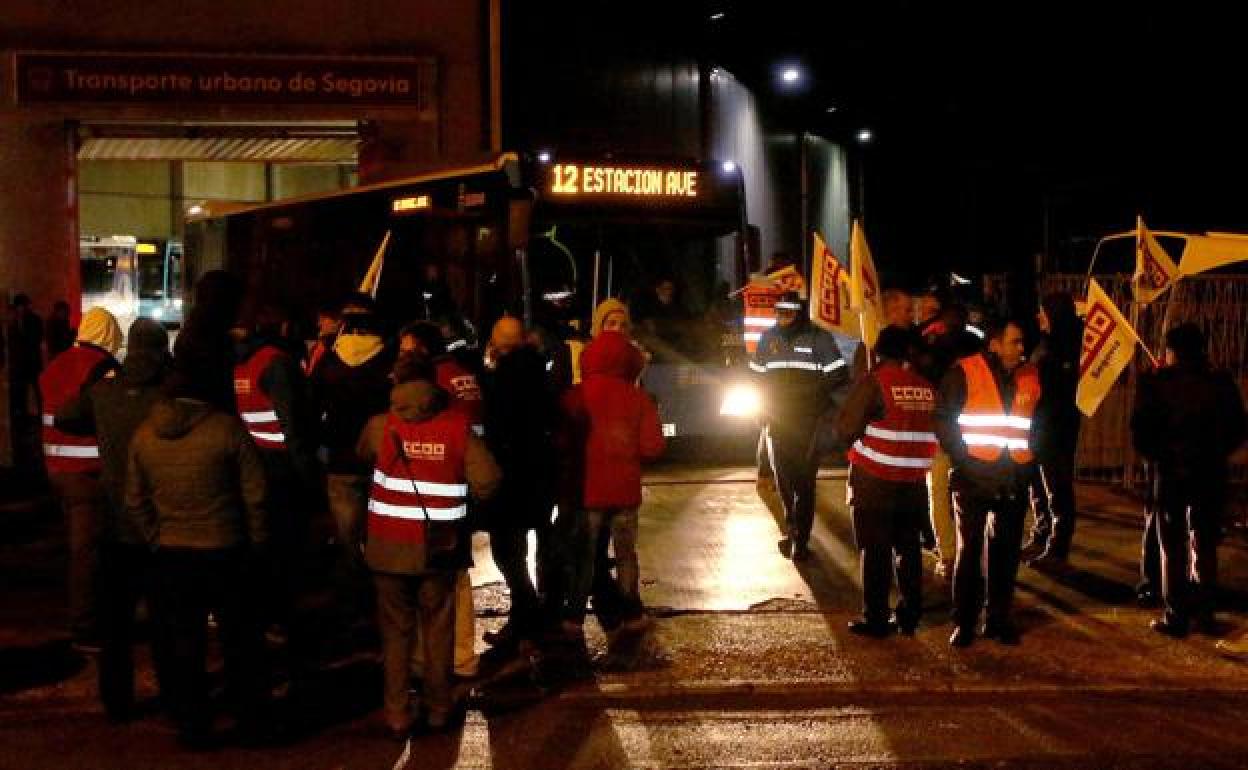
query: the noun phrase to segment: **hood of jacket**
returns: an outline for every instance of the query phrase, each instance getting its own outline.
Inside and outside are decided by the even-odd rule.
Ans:
[[[377,334],[341,334],[334,344],[333,350],[348,367],[357,367],[363,365],[382,352],[385,346],[382,338]]]
[[[145,385],[161,382],[172,365],[172,358],[169,351],[169,336],[163,325],[150,319],[138,318],[131,324],[127,337],[127,353],[122,365],[121,378],[127,385]]]
[[[158,437],[168,440],[181,438],[186,435],[199,423],[212,414],[213,408],[208,403],[199,400],[183,398],[161,400],[152,407],[151,419],[153,428]]]
[[[583,376],[607,376],[632,382],[641,374],[643,364],[641,353],[626,336],[619,332],[609,331],[597,335],[587,346],[581,356],[581,367]]]
[[[424,421],[431,418],[447,407],[447,395],[432,382],[417,379],[401,383],[392,388],[390,398],[390,411],[401,419],[408,421]]]
[[[603,324],[608,315],[616,312],[622,313],[627,325],[631,326],[631,317],[627,305],[617,299],[609,298],[598,305],[593,312],[591,327],[591,337],[596,337],[603,332]]]
[[[102,307],[97,306],[89,309],[82,317],[77,336],[77,341],[88,343],[104,350],[113,355],[120,350],[123,340],[122,332],[118,323],[112,313]]]

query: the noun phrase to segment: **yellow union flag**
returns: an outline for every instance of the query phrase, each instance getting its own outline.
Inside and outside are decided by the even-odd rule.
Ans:
[[[1089,417],[1093,415],[1133,357],[1135,346],[1139,341],[1137,334],[1096,281],[1092,278],[1089,287],[1076,401],[1081,412]]]
[[[1184,275],[1193,275],[1242,261],[1248,260],[1248,236],[1240,234],[1211,232],[1204,236],[1188,235],[1180,264],[1180,272]]]
[[[883,315],[879,280],[861,223],[856,219],[853,224],[851,240],[851,306],[859,312],[863,341],[869,347],[873,347],[881,327],[881,319]]]
[[[813,233],[814,242],[812,264],[812,288],[809,311],[812,323],[824,329],[857,337],[860,333],[857,322],[857,315],[852,311],[850,297],[850,279],[848,273],[817,232]]]
[[[1137,302],[1150,303],[1170,288],[1179,279],[1179,270],[1174,261],[1147,229],[1141,217],[1137,217],[1136,254],[1136,266],[1132,281],[1134,296]]]

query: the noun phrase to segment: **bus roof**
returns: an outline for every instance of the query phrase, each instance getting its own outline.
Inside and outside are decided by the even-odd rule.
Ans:
[[[208,213],[193,217],[189,221],[206,220],[275,209],[312,202],[332,200],[372,192],[405,187],[411,185],[508,170],[509,165],[518,168],[519,156],[513,152],[506,152],[496,156],[491,160],[475,165],[449,167],[431,170],[426,173],[323,193],[317,193],[248,206],[216,214]]]

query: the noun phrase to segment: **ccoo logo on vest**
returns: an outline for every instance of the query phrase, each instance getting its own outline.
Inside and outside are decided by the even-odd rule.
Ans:
[[[404,454],[411,460],[444,461],[446,454],[446,445],[441,443],[414,441],[403,441]]]
[[[245,378],[236,378],[234,381],[234,390],[237,395],[246,395],[251,393],[251,384],[249,380]]]
[[[899,408],[909,411],[931,411],[934,406],[934,393],[932,387],[916,386],[890,386],[890,393],[892,400]]]

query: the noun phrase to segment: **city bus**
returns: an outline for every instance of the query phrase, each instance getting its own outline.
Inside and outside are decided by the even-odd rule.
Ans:
[[[80,263],[83,312],[98,305],[111,311],[125,330],[135,318],[142,317],[159,321],[171,329],[181,325],[183,304],[181,270],[183,253],[181,242],[175,239],[140,239],[127,235],[96,236],[80,236]]]
[[[338,302],[358,287],[381,243],[387,244],[376,296],[379,311],[392,330],[411,320],[453,314],[462,327],[485,337],[496,318],[508,313],[563,337],[588,333],[593,307],[608,296],[618,298],[634,308],[636,333],[651,357],[642,382],[657,398],[665,432],[673,438],[751,433],[753,425],[719,417],[720,390],[743,361],[739,312],[727,306],[729,294],[744,279],[742,187],[739,176],[717,163],[667,159],[522,158],[507,152],[478,165],[447,169],[347,190],[260,205],[188,223],[186,239],[187,284],[208,270],[225,269],[241,277],[250,302],[278,306],[308,330],[317,307]],[[655,285],[666,279],[678,289],[679,308],[661,307],[662,323],[654,323]]]

